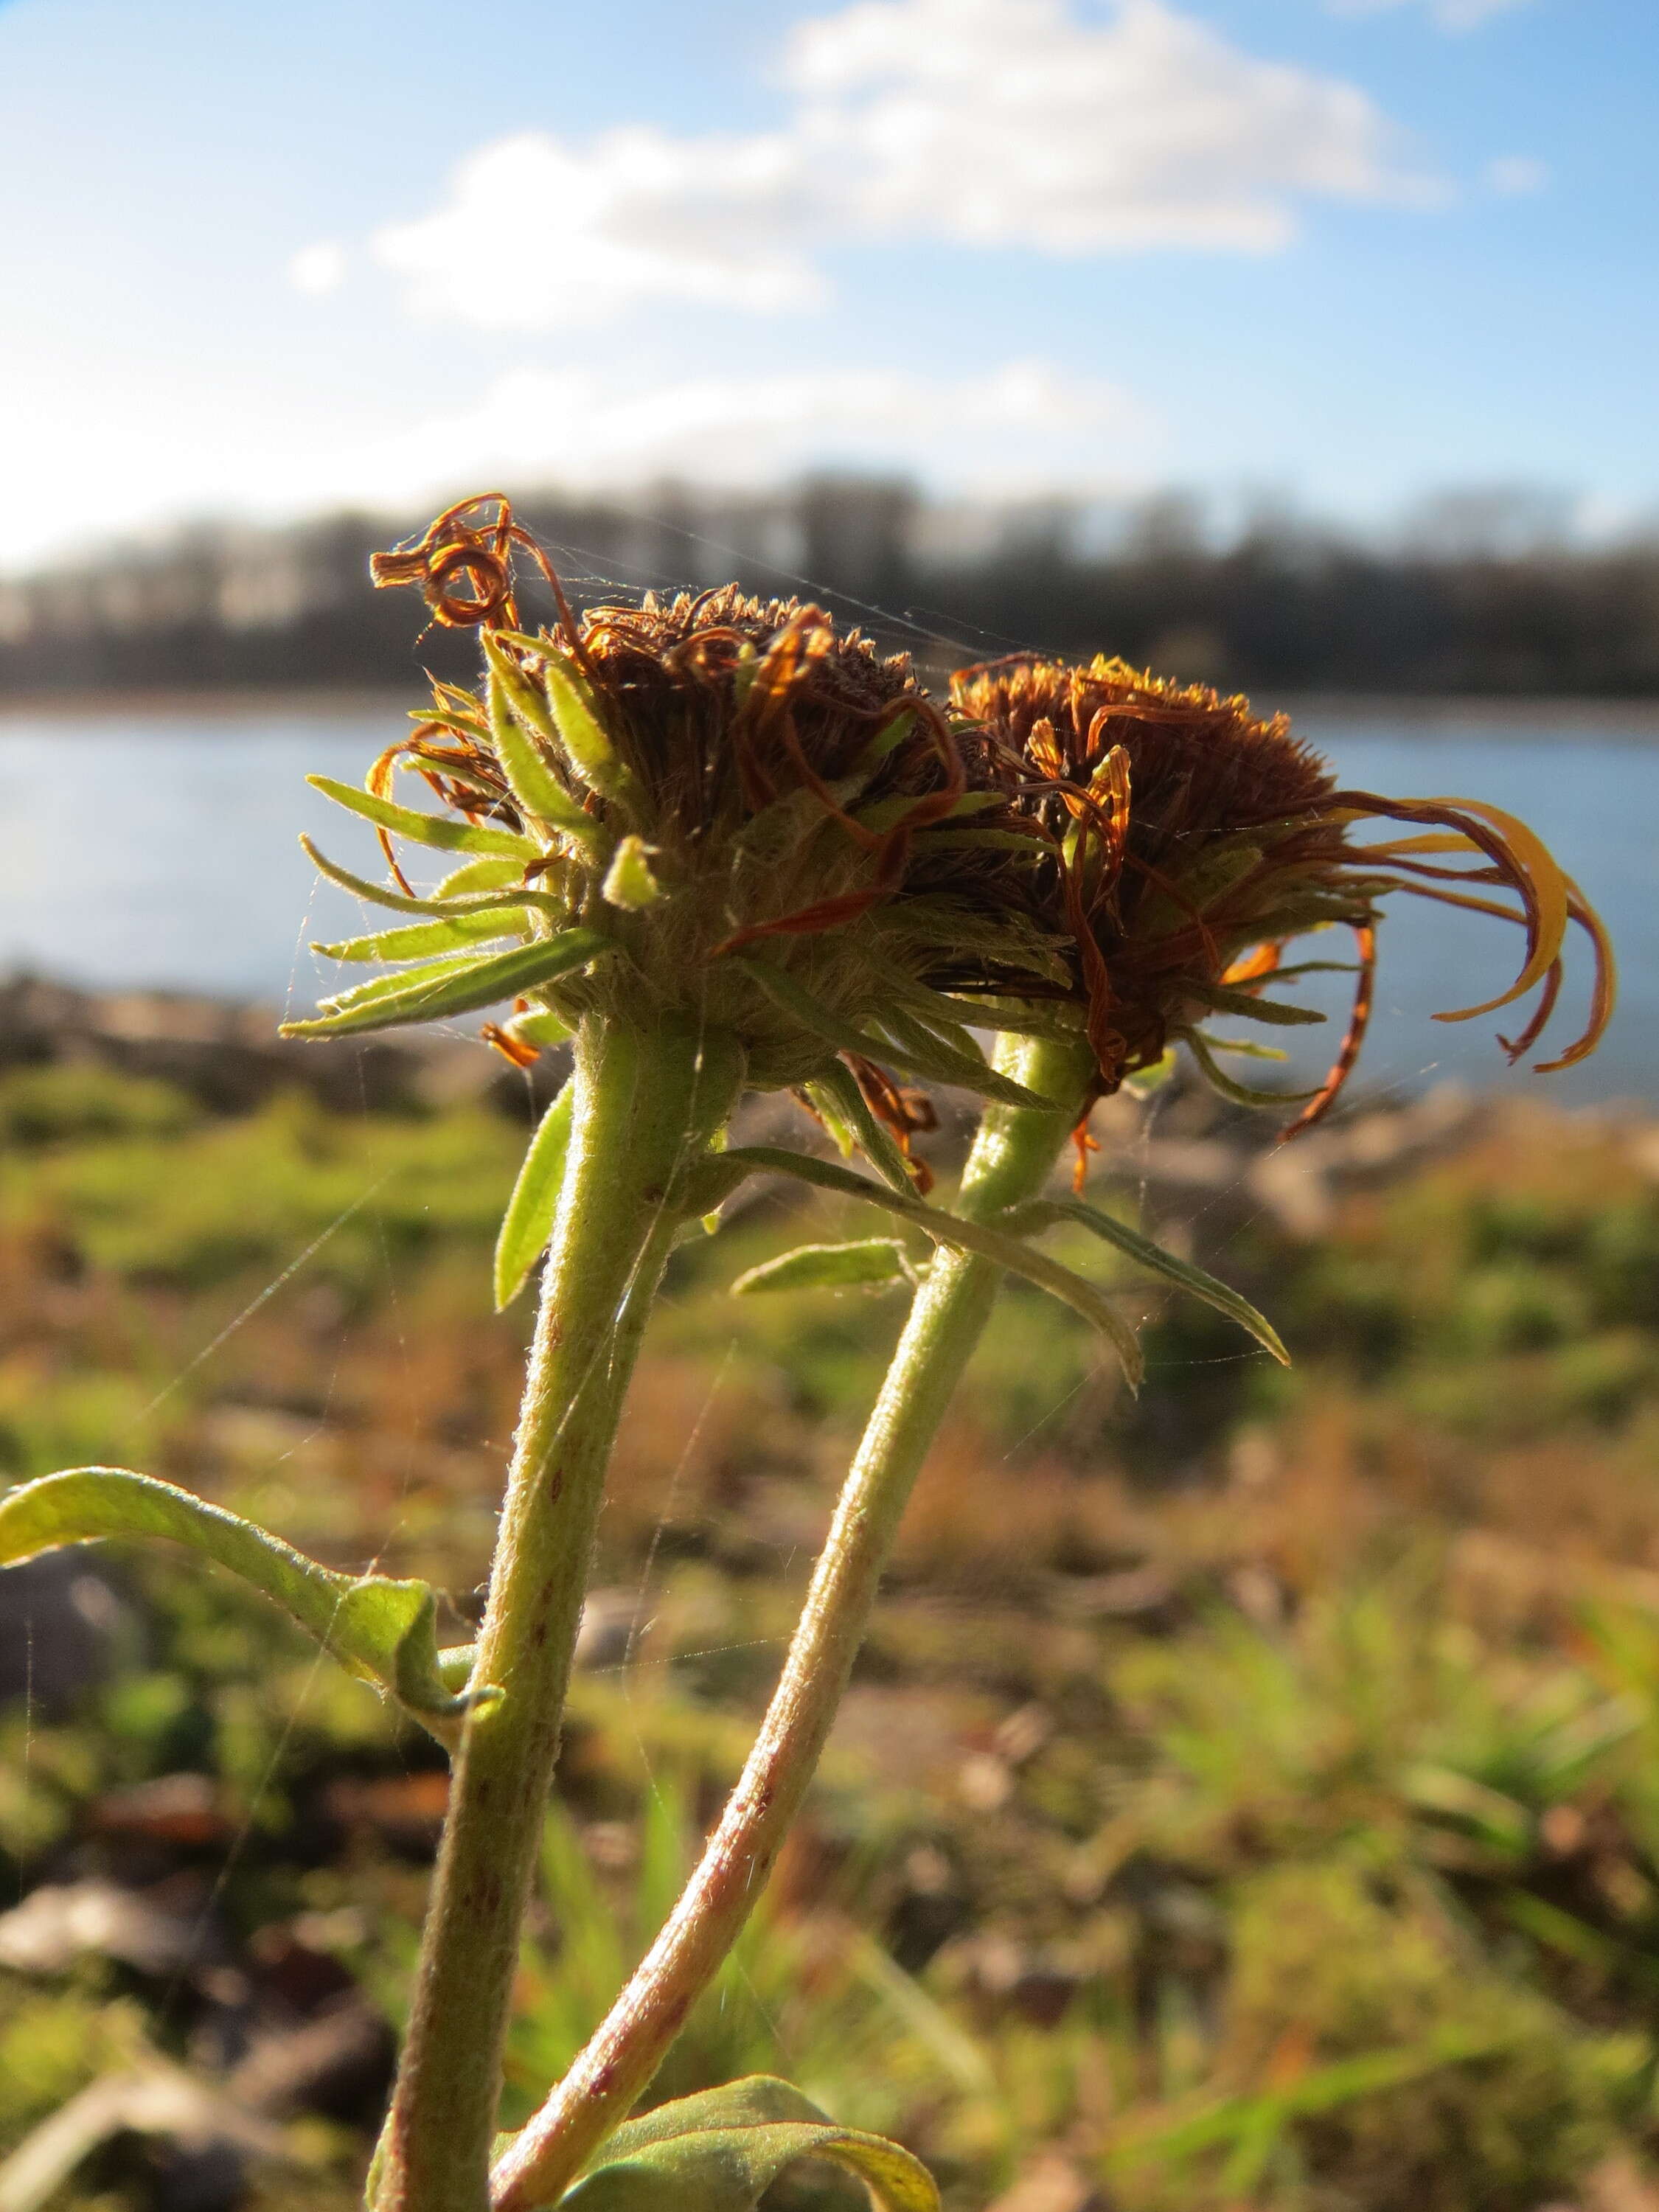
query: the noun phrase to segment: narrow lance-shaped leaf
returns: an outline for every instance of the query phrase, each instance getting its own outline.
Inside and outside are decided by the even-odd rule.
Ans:
[[[312,951],[342,962],[410,960],[463,948],[504,937],[526,935],[528,927],[527,908],[506,906],[495,909],[422,922],[331,944],[313,943]]]
[[[1240,1294],[1201,1269],[1169,1252],[1102,1209],[1078,1198],[1034,1200],[1007,1218],[1006,1225],[1016,1233],[1033,1233],[1061,1220],[1077,1223],[1161,1277],[1234,1320],[1254,1337],[1282,1364],[1291,1364],[1290,1357],[1276,1331],[1262,1315]]]
[[[886,1286],[902,1281],[914,1285],[919,1278],[902,1246],[896,1239],[866,1239],[836,1244],[809,1244],[749,1269],[731,1285],[731,1295],[741,1297],[764,1292],[804,1289]]]
[[[1318,1009],[1258,998],[1250,992],[1217,984],[1193,983],[1188,988],[1210,1008],[1277,1026],[1304,1025],[1322,1023],[1328,1018]]]
[[[543,643],[540,649],[544,655],[542,674],[550,710],[559,739],[576,770],[594,790],[617,795],[626,776],[609,736],[595,713],[580,676],[564,656]]]
[[[390,1000],[403,999],[429,986],[435,988],[459,972],[469,971],[480,959],[498,957],[473,948],[450,953],[410,966],[396,969],[324,995],[319,1003],[330,1013],[353,1011]]]
[[[882,1206],[914,1224],[933,1240],[988,1260],[1073,1306],[1113,1346],[1132,1389],[1139,1387],[1145,1364],[1133,1332],[1103,1293],[1071,1270],[1028,1246],[1007,1231],[962,1218],[888,1188],[825,1161],[775,1147],[749,1147],[734,1150],[696,1169],[686,1201],[689,1208],[721,1201],[749,1172],[775,1172]]]
[[[459,963],[434,979],[412,983],[407,990],[343,1006],[338,1012],[282,1025],[284,1036],[323,1036],[443,1018],[487,1006],[543,985],[613,949],[609,939],[589,929],[573,929],[554,938]]]
[[[843,1124],[889,1186],[908,1195],[915,1188],[903,1154],[891,1133],[877,1118],[850,1068],[838,1060],[829,1069],[805,1086],[809,1101],[824,1113],[833,1132],[836,1121]]]
[[[750,975],[787,1013],[839,1049],[896,1066],[902,1071],[969,1088],[994,1102],[1012,1106],[1043,1109],[1050,1103],[983,1063],[969,1063],[941,1043],[931,1051],[867,1035],[822,1004],[780,969],[751,956],[733,956],[734,963]]]
[[[1231,1102],[1249,1107],[1276,1109],[1316,1097],[1316,1091],[1272,1091],[1245,1085],[1227,1074],[1218,1064],[1211,1042],[1198,1030],[1182,1027],[1174,1032],[1188,1046],[1210,1085]],[[1231,1044],[1221,1048],[1232,1049]]]
[[[535,1263],[547,1246],[556,1217],[569,1136],[574,1097],[573,1086],[568,1082],[544,1115],[529,1146],[506,1212],[496,1243],[493,1265],[495,1307],[501,1311],[518,1295]]]
[[[655,902],[661,895],[662,886],[651,869],[648,855],[651,849],[635,834],[620,840],[602,886],[602,896],[610,903],[626,911],[640,910]]]
[[[556,745],[558,738],[544,695],[486,630],[483,634],[485,653],[490,665],[488,694],[493,747],[516,799],[527,814],[591,843],[603,837],[602,827],[585,812],[580,802],[564,788],[541,751],[538,738]]]
[[[483,856],[464,861],[441,880],[435,895],[441,897],[452,898],[516,884],[522,881],[522,862],[517,859]]]
[[[829,2118],[801,2093],[781,2080],[761,2075],[669,2103],[623,2124],[610,2137],[592,2169],[557,2201],[562,2212],[750,2212],[771,2185],[799,2160],[813,2159],[837,2165],[863,2182],[880,2212],[939,2212],[939,2193],[929,2172],[910,2153],[879,2136],[842,2126]],[[511,2168],[510,2145],[502,2166]]]
[[[354,1577],[325,1568],[252,1523],[163,1481],[118,1468],[91,1468],[51,1475],[15,1489],[0,1502],[0,1565],[14,1565],[60,1546],[116,1538],[160,1537],[179,1542],[234,1571],[280,1605],[349,1670],[393,1693],[436,1733],[445,1735],[467,1701],[446,1687],[437,1664],[434,1593],[427,1583],[374,1576]]]
[[[456,872],[438,891],[429,895],[406,894],[356,873],[323,854],[310,837],[302,832],[298,842],[313,865],[325,878],[361,898],[397,912],[449,917],[530,905],[553,915],[563,914],[562,903],[549,894],[532,890],[516,879],[521,875],[521,862],[510,865],[513,889],[464,890],[454,888],[472,872],[468,867]]]
[[[306,779],[312,786],[347,809],[378,826],[413,842],[439,848],[524,859],[535,857],[538,848],[531,839],[505,830],[412,809],[325,775],[312,775]]]

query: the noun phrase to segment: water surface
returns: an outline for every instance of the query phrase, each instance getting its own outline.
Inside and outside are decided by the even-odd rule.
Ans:
[[[363,702],[18,714],[0,720],[0,973],[21,968],[93,985],[167,985],[307,1006],[331,967],[307,947],[366,926],[358,902],[318,880],[296,844],[302,828],[360,873],[380,872],[373,836],[305,787],[308,771],[359,782],[368,764],[404,724],[400,704]],[[1346,783],[1384,793],[1478,794],[1532,820],[1603,910],[1620,950],[1624,993],[1613,1030],[1597,1059],[1547,1084],[1564,1100],[1659,1094],[1659,721],[1641,708],[1585,711],[1545,706],[1477,711],[1348,703],[1304,708],[1297,726],[1328,752]],[[1514,974],[1520,934],[1497,923],[1401,898],[1383,928],[1377,1012],[1365,1062],[1367,1088],[1416,1087],[1446,1076],[1516,1085],[1492,1041],[1495,1029],[1514,1027],[1514,1011],[1455,1026],[1432,1022],[1433,1010],[1492,996]],[[1551,1035],[1567,1042],[1583,1005],[1582,988],[1568,990]],[[1297,1031],[1298,1061],[1310,1066],[1333,1040],[1329,1027],[1310,1048]],[[1340,978],[1322,996],[1340,1021]]]

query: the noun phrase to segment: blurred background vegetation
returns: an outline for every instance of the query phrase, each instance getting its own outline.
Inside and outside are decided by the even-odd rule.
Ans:
[[[1069,1316],[1011,1290],[926,1474],[819,1785],[758,1917],[653,2093],[677,2094],[745,2069],[784,2071],[844,2120],[898,2133],[934,2165],[951,2206],[1029,2212],[1181,2208],[1646,2208],[1659,2106],[1659,1125],[1614,1109],[1574,1115],[1447,1093],[1367,1112],[1285,1154],[1203,1097],[1115,1108],[1097,1187],[1268,1306],[1297,1355],[1283,1374],[1208,1313],[1121,1285],[1146,1316],[1149,1386],[1130,1406]],[[0,1635],[0,2201],[9,2212],[349,2207],[376,2121],[446,1785],[436,1751],[230,1582],[169,1556],[88,1548],[9,1575]],[[456,1633],[477,1608],[529,1316],[488,1316],[488,1253],[524,1130],[488,1103],[342,1109],[290,1087],[226,1115],[188,1085],[63,1060],[0,1077],[0,1476],[101,1460],[145,1467],[254,1515],[331,1563],[430,1576],[452,1595]],[[855,1228],[828,1200],[789,1210],[775,1193],[678,1259],[619,1447],[512,2045],[509,2122],[576,2051],[657,1923],[747,1744],[902,1308],[859,1292],[732,1301],[726,1285],[766,1253]]]
[[[943,667],[1018,646],[1088,656],[1107,638],[1120,655],[1196,681],[1307,692],[1644,698],[1659,694],[1659,534],[1648,517],[1591,542],[1575,531],[1572,501],[1525,483],[1444,491],[1423,498],[1386,528],[1323,519],[1277,496],[1228,504],[1176,489],[1105,503],[1058,493],[975,502],[928,498],[911,478],[853,471],[744,492],[691,483],[658,485],[645,501],[546,492],[514,501],[580,604],[670,579],[696,587],[738,579],[763,597],[800,583]],[[413,647],[437,672],[471,682],[475,656],[467,641],[430,631],[413,595],[375,593],[367,574],[369,553],[425,526],[427,507],[392,514],[339,513],[281,528],[208,522],[0,579],[0,694],[46,699],[56,694],[404,684]]]

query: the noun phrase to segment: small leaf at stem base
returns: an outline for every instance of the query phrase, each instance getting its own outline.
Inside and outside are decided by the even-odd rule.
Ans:
[[[166,1482],[123,1469],[93,1467],[51,1475],[14,1489],[0,1501],[0,1566],[14,1565],[60,1546],[114,1538],[158,1536],[180,1543],[237,1573],[280,1605],[349,1670],[392,1693],[428,1725],[458,1719],[470,1700],[447,1689],[438,1670],[434,1591],[425,1583],[372,1576],[355,1577],[325,1568],[250,1522]]]
[[[677,2212],[750,2212],[774,2181],[799,2159],[821,2160],[838,2166],[863,2179],[880,2212],[939,2212],[939,2191],[926,2168],[908,2152],[879,2136],[838,2125],[789,2083],[758,2075],[665,2105],[618,2129],[605,2146],[599,2162],[556,2202],[562,2212],[659,2212],[668,2204]]]

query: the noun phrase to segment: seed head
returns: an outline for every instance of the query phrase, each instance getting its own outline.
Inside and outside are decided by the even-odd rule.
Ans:
[[[1593,1007],[1584,1035],[1545,1068],[1565,1067],[1595,1049],[1611,1012],[1614,981],[1610,947],[1595,914],[1526,825],[1481,801],[1459,799],[1390,799],[1339,788],[1328,764],[1279,717],[1254,717],[1245,699],[1172,684],[1102,656],[1085,667],[1020,657],[961,672],[951,697],[1002,763],[1020,811],[1045,834],[1042,904],[1070,939],[1071,982],[1096,1059],[1100,1096],[1161,1059],[1173,1038],[1188,1040],[1209,1075],[1232,1096],[1260,1097],[1223,1077],[1200,1024],[1213,1013],[1287,1024],[1319,1017],[1261,996],[1269,977],[1289,981],[1320,962],[1287,968],[1283,957],[1290,940],[1339,922],[1354,931],[1360,957],[1353,1018],[1332,1072],[1291,1127],[1304,1129],[1328,1110],[1355,1062],[1370,1010],[1377,921],[1384,897],[1396,891],[1504,915],[1525,929],[1528,954],[1514,985],[1494,1000],[1436,1017],[1464,1020],[1539,990],[1538,1005],[1520,1037],[1504,1045],[1513,1060],[1532,1048],[1553,1009],[1561,979],[1563,939],[1570,921],[1586,930],[1595,953]],[[1351,842],[1352,824],[1375,815],[1429,829],[1367,846]],[[1512,894],[1514,905],[1484,896],[1486,886]]]
[[[485,672],[476,692],[441,684],[410,736],[385,753],[352,804],[380,825],[402,903],[415,898],[390,841],[399,832],[488,852],[496,871],[489,889],[500,938],[525,946],[530,1010],[564,1022],[686,1012],[739,1039],[752,1084],[767,1088],[808,1082],[841,1052],[923,1073],[963,1047],[932,1026],[968,1012],[944,994],[1064,990],[1066,963],[1038,924],[1030,860],[1033,842],[978,732],[960,732],[920,686],[906,657],[889,657],[810,604],[748,598],[738,587],[588,611],[535,634],[519,629],[510,562],[526,539],[502,505],[489,527],[452,512],[413,546],[379,558],[380,580],[420,583],[438,620],[480,629]],[[489,924],[470,878],[427,906],[477,942]],[[415,823],[390,800],[394,777],[405,767],[422,774],[446,811]],[[362,1006],[362,1027],[389,1001],[341,996],[317,1029]],[[573,944],[581,956],[542,975],[536,947]],[[893,1086],[866,1074],[866,1096],[882,1113]],[[442,970],[431,1010],[459,1011]],[[417,1006],[393,984],[396,1018],[418,1018]]]

